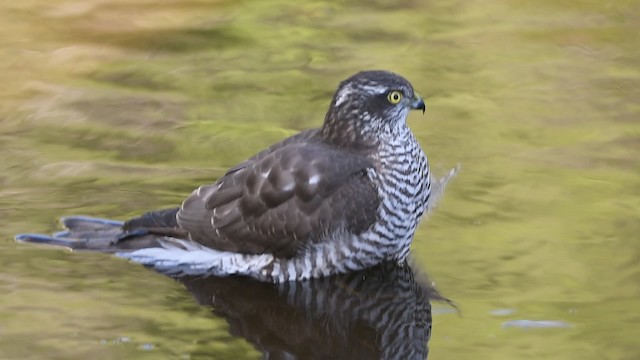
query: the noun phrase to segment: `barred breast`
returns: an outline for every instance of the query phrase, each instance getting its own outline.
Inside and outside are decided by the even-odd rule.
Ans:
[[[404,261],[408,255],[413,236],[421,217],[427,208],[431,189],[430,172],[427,158],[413,135],[409,131],[405,137],[400,137],[394,141],[390,141],[385,148],[378,153],[379,160],[382,164],[380,172],[372,176],[372,181],[378,184],[378,189],[382,200],[378,212],[378,220],[370,231],[363,236],[363,240],[374,244],[384,255],[384,260]]]
[[[261,271],[260,276],[268,280],[275,280],[279,282],[306,279],[359,270],[376,265],[383,261],[403,262],[407,258],[414,233],[421,217],[427,208],[431,189],[431,184],[428,160],[416,139],[407,128],[406,132],[384,143],[374,157],[377,167],[368,171],[368,176],[377,186],[381,202],[377,212],[377,220],[370,229],[360,234],[352,234],[342,231],[327,235],[332,238],[306,247],[291,259],[276,259]]]

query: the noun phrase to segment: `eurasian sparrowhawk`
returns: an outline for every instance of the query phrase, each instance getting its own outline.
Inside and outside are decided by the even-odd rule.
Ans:
[[[329,106],[322,127],[301,132],[274,145],[232,168],[214,183],[199,187],[177,208],[151,212],[123,223],[86,217],[70,217],[62,220],[68,230],[52,236],[25,234],[15,237],[21,241],[60,245],[75,249],[115,252],[120,256],[170,274],[228,275],[240,274],[266,281],[287,281],[319,277],[367,268],[385,261],[403,262],[406,258],[419,220],[429,204],[431,184],[427,158],[405,122],[411,109],[425,110],[425,104],[405,78],[387,71],[363,71],[341,82]]]

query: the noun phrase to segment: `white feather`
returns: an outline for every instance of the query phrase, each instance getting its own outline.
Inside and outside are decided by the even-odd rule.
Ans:
[[[163,241],[163,248],[154,248],[142,249],[131,252],[122,252],[115,255],[134,262],[149,266],[161,271],[184,275],[225,275],[238,274],[256,277],[262,277],[262,269],[274,261],[273,255],[268,254],[256,255],[250,255],[214,250],[192,242],[174,239]]]

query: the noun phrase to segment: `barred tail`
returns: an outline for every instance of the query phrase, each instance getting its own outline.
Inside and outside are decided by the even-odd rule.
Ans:
[[[126,223],[120,221],[82,216],[71,216],[60,219],[66,229],[52,235],[36,234],[20,234],[15,237],[18,242],[64,247],[74,251],[85,251],[109,253],[152,268],[169,276],[198,275],[211,275],[222,276],[234,274],[246,275],[256,278],[264,278],[259,271],[273,261],[273,256],[269,254],[257,255],[247,255],[210,249],[194,242],[164,235],[157,232],[159,228],[147,228],[141,227],[128,229],[128,224],[141,225],[157,224],[166,225],[157,221],[158,217],[138,218]],[[164,228],[166,233],[171,233],[171,228]]]
[[[34,234],[20,234],[15,237],[15,240],[20,242],[65,247],[74,251],[87,251],[111,253],[134,250],[143,248],[156,247],[160,246],[157,236],[151,235],[147,235],[141,232],[137,233],[134,241],[120,241],[123,237],[132,235],[132,232],[123,230],[124,223],[120,221],[82,216],[69,216],[61,219],[61,222],[66,229],[52,235]]]

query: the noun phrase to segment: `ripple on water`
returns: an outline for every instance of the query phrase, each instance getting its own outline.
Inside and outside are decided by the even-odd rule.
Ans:
[[[529,329],[552,328],[570,328],[574,326],[567,322],[559,320],[510,320],[512,321],[507,321],[502,324],[502,328],[518,328]]]

